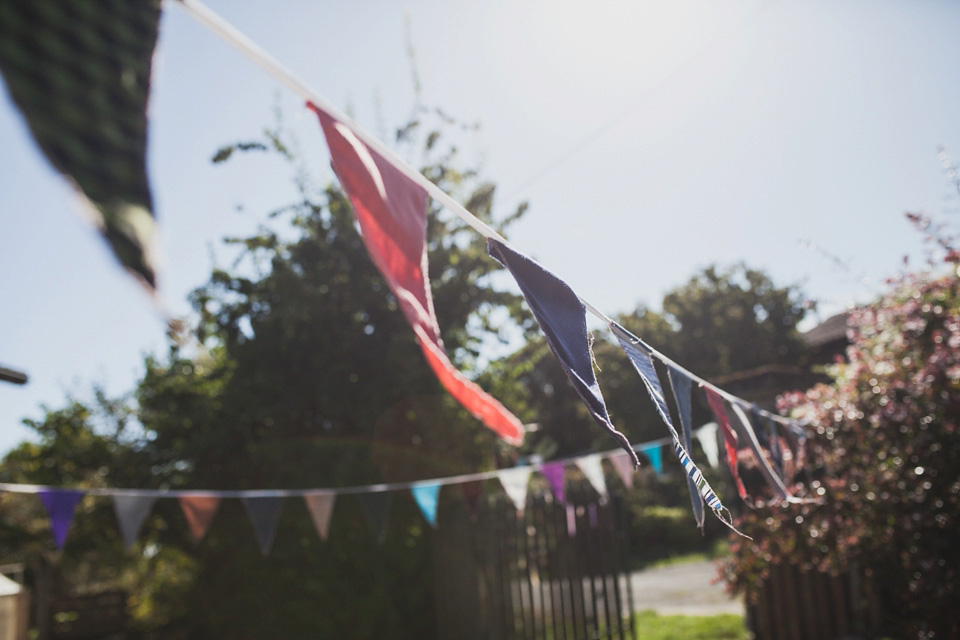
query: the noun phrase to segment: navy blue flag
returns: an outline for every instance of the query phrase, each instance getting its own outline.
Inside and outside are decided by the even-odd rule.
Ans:
[[[392,502],[392,493],[388,491],[373,491],[357,494],[357,498],[367,521],[377,538],[379,543],[383,544],[386,538],[390,510]]]
[[[488,238],[488,253],[509,270],[516,280],[550,347],[561,364],[575,389],[585,403],[596,422],[611,433],[630,456],[635,469],[639,466],[639,461],[628,439],[612,426],[593,368],[593,361],[586,325],[586,308],[572,289],[566,283],[534,261],[495,239]]]
[[[692,435],[691,398],[692,380],[676,368],[668,365],[668,376],[673,392],[678,415],[681,424],[683,442],[687,452],[692,452]],[[698,490],[696,483],[688,475],[687,480],[690,493],[692,506],[698,526],[704,528],[704,516],[703,499]]]
[[[783,500],[789,498],[789,493],[781,479],[770,466],[762,449],[753,426],[742,404],[738,402],[731,402],[730,406],[738,420],[731,421],[741,441],[745,441],[753,455],[758,469],[770,488]]]
[[[690,447],[689,442],[684,450],[667,408],[664,392],[651,357],[651,349],[641,340],[615,322],[610,324],[610,328],[641,378],[662,419],[670,432],[676,452],[687,473],[688,487],[696,521],[701,528],[704,526],[704,501],[722,518],[721,514],[724,507],[688,454]],[[691,382],[687,377],[686,382],[686,395],[678,401],[678,412],[689,424],[690,404],[690,396],[689,389]]]
[[[282,496],[275,496],[271,495],[263,496],[243,496],[243,502],[246,508],[263,555],[268,556],[276,535],[277,527],[284,500]]]
[[[770,452],[773,465],[779,476],[782,480],[783,476],[782,454],[778,438],[776,434],[775,423],[764,415],[756,405],[751,405],[749,415],[758,439],[762,447],[766,448]]]

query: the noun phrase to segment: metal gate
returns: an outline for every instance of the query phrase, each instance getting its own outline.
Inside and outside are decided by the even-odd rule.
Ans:
[[[519,514],[511,501],[502,495],[490,496],[478,520],[478,532],[483,539],[488,615],[497,620],[499,629],[490,628],[494,636],[509,639],[543,639],[634,638],[632,596],[628,569],[627,512],[619,495],[602,501],[587,483],[568,485],[565,503],[561,503],[548,491],[531,491],[524,511]]]

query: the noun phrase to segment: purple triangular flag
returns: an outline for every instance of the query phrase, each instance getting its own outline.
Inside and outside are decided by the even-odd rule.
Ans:
[[[141,528],[153,505],[156,501],[156,497],[148,495],[128,494],[114,494],[113,499],[115,512],[125,544],[126,549],[130,549],[135,543]]]
[[[508,269],[516,280],[529,306],[547,339],[548,343],[575,389],[587,406],[595,421],[614,436],[631,458],[635,468],[640,464],[628,439],[612,425],[593,368],[593,361],[586,324],[586,308],[574,291],[564,282],[533,260],[494,238],[488,238],[488,253]]]
[[[547,480],[555,497],[561,504],[565,503],[565,463],[561,462],[553,462],[542,465],[541,472]]]
[[[273,545],[279,518],[283,503],[283,497],[272,495],[245,495],[242,499],[249,516],[263,555],[267,556]]]
[[[362,510],[367,521],[377,538],[378,542],[382,544],[386,540],[387,527],[392,499],[392,493],[389,491],[375,491],[357,494]]]
[[[51,519],[51,526],[58,549],[63,549],[74,515],[77,504],[84,497],[85,492],[78,490],[51,490],[39,491],[40,497],[44,504]]]

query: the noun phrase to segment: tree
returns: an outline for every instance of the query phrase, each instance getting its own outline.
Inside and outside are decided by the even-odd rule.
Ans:
[[[772,508],[760,505],[744,513],[737,526],[755,540],[735,540],[733,558],[725,567],[724,575],[733,589],[753,597],[775,563],[788,563],[828,572],[863,571],[879,591],[885,634],[906,638],[955,638],[960,636],[960,623],[955,613],[960,607],[960,553],[955,545],[960,501],[960,258],[951,239],[934,232],[951,270],[947,275],[919,274],[903,276],[879,301],[855,312],[850,318],[848,360],[831,368],[833,382],[782,397],[780,406],[808,424],[812,481],[806,494],[816,502]]]
[[[216,153],[215,162],[240,152],[270,152],[294,165],[298,199],[273,213],[276,222],[253,237],[228,240],[241,254],[232,269],[215,268],[209,282],[193,292],[190,299],[200,321],[174,335],[167,355],[147,357],[132,409],[137,428],[121,451],[83,461],[83,475],[50,479],[52,484],[121,486],[166,489],[241,489],[335,487],[429,478],[493,468],[501,451],[500,441],[448,397],[425,362],[391,292],[365,252],[346,198],[335,185],[313,188],[282,128],[268,131],[264,139],[232,145]],[[366,524],[356,499],[341,497],[327,542],[320,542],[303,505],[287,500],[271,555],[262,558],[240,502],[224,500],[208,533],[200,545],[190,540],[175,500],[159,500],[129,566],[157,559],[178,560],[177,571],[158,575],[151,589],[130,582],[135,609],[146,628],[173,623],[199,637],[430,637],[434,632],[431,532],[413,502],[398,495],[393,501],[389,532],[382,546]],[[445,344],[454,362],[468,369],[499,308],[523,320],[516,296],[493,289],[487,279],[497,265],[487,258],[483,238],[435,206],[429,213],[428,244],[433,295]],[[496,222],[492,212],[495,189],[471,171],[458,170],[455,147],[445,147],[439,128],[416,136],[426,125],[416,121],[397,133],[405,141],[424,140],[425,174],[448,192],[462,195],[472,213],[501,230],[523,211]],[[91,438],[108,450],[118,442],[117,434],[99,431],[79,404],[68,415],[53,411],[32,426],[50,438],[44,449],[22,448],[6,479],[24,482],[41,481],[39,454],[74,460],[80,444]],[[83,559],[88,541],[100,540],[124,564],[115,525],[106,525],[71,538],[63,557]],[[157,615],[160,593],[172,604]],[[72,432],[59,426],[67,418],[78,425]],[[100,467],[111,470],[106,479],[96,476]]]

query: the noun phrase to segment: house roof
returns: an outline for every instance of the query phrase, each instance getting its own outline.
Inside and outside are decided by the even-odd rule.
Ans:
[[[817,347],[832,342],[846,339],[846,334],[849,312],[842,312],[828,318],[824,321],[810,330],[802,334],[801,337],[807,347]]]

